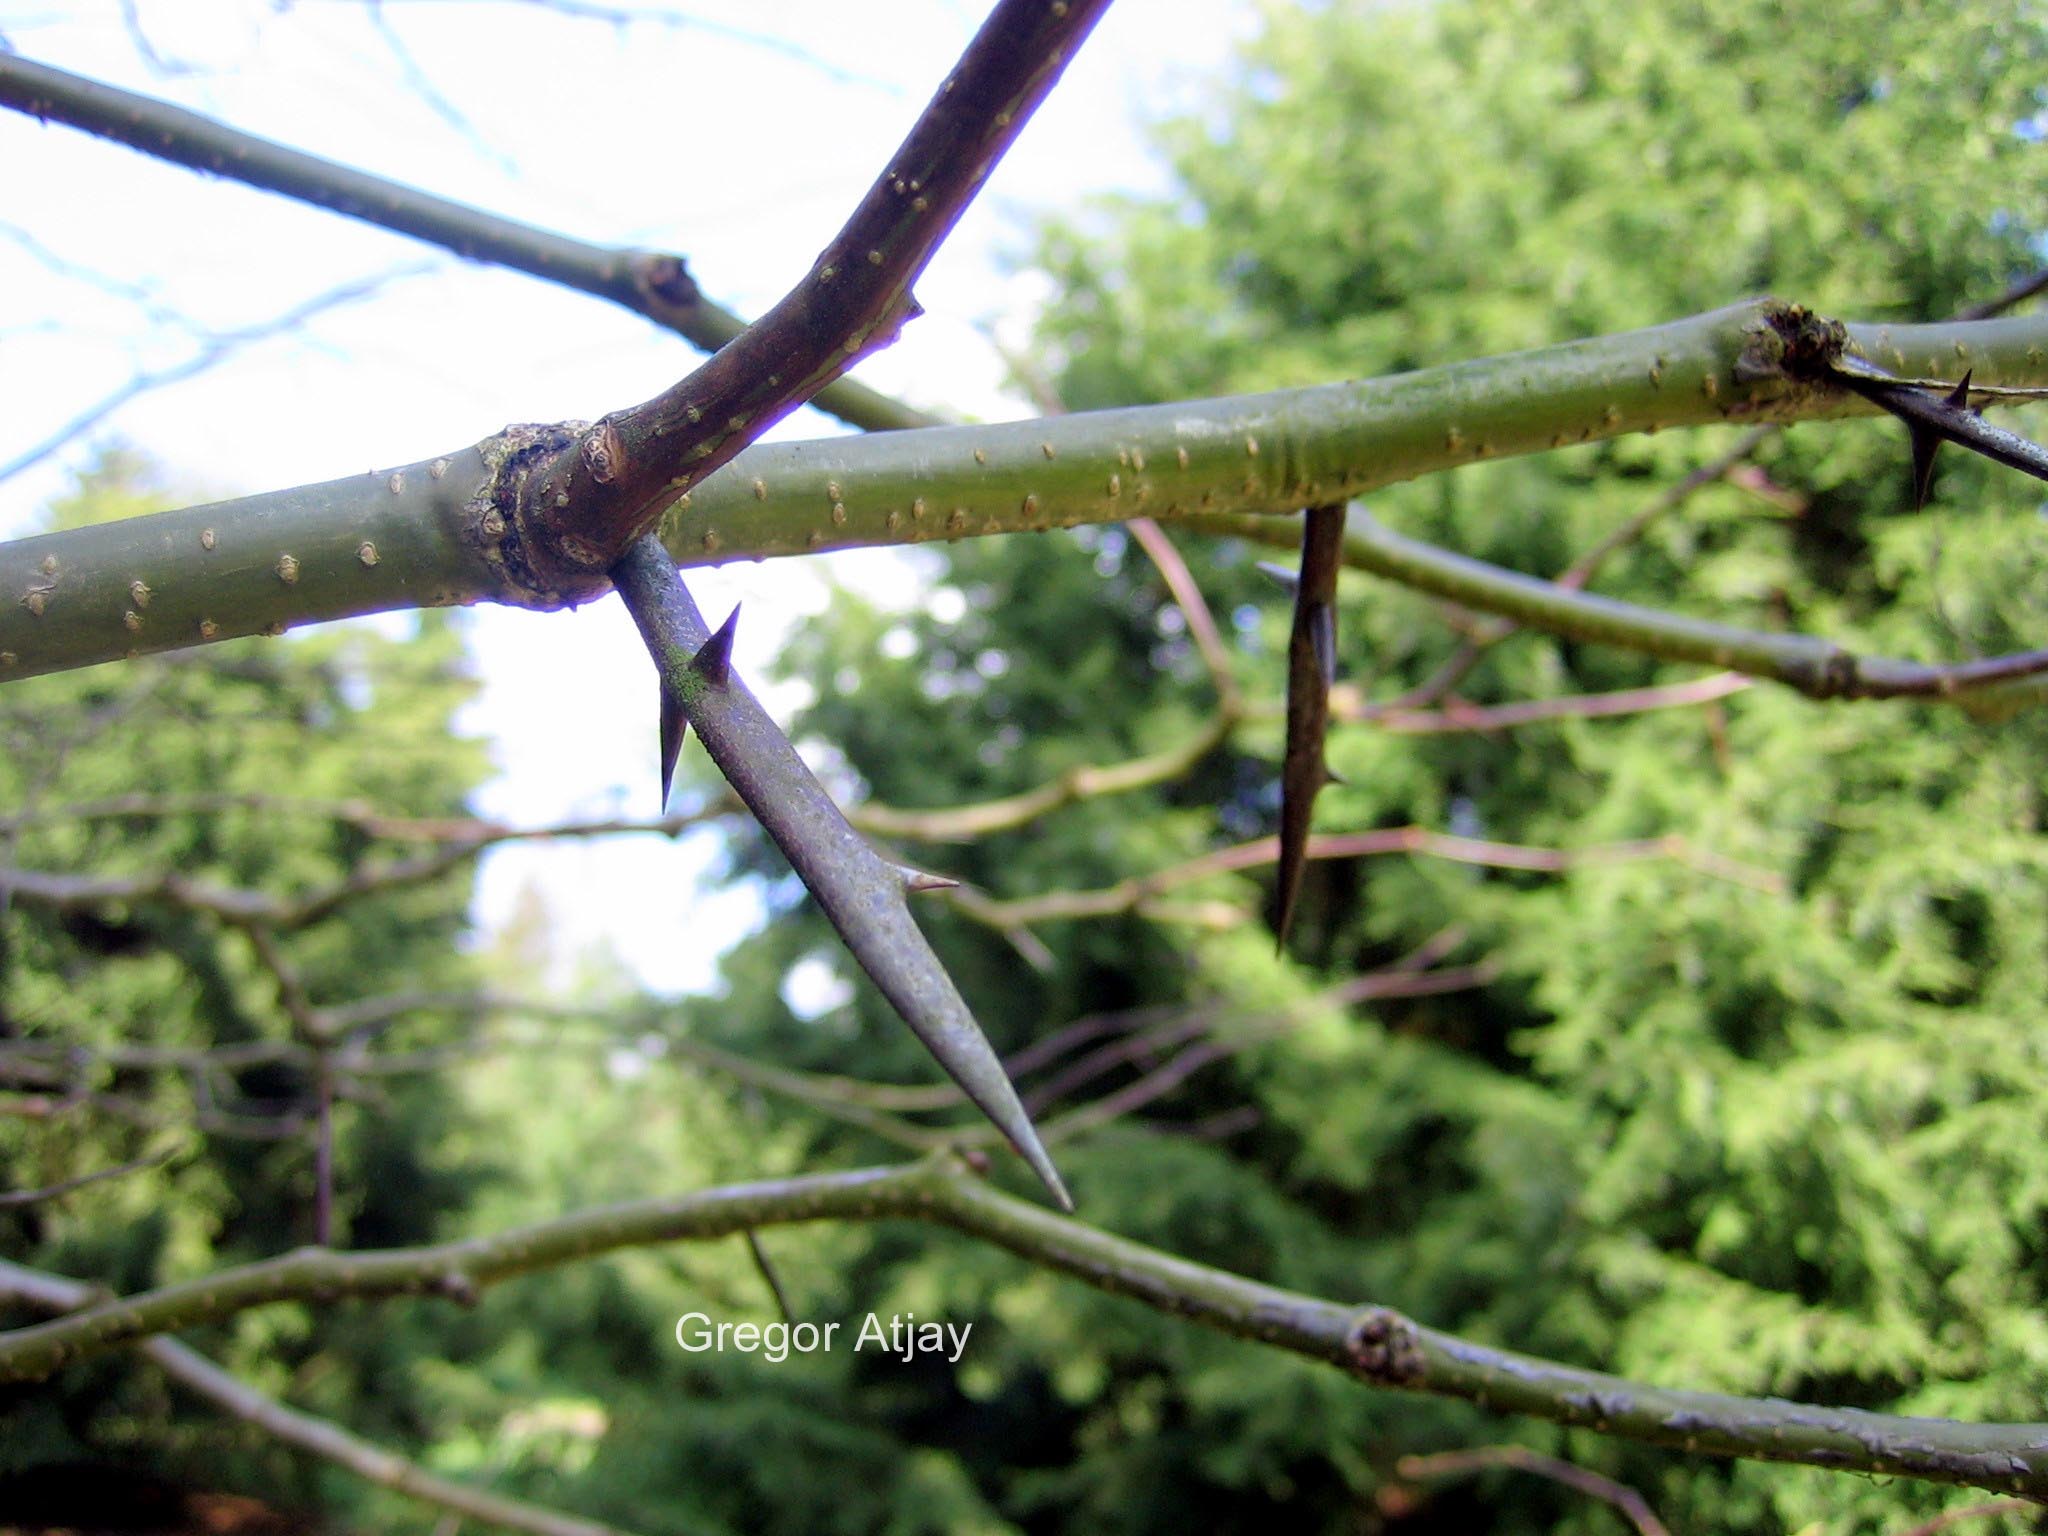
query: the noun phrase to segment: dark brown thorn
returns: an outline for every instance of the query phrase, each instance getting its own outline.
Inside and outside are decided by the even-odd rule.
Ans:
[[[1335,504],[1308,508],[1303,525],[1303,548],[1288,655],[1287,714],[1283,765],[1278,881],[1279,909],[1275,947],[1285,949],[1304,876],[1314,799],[1330,776],[1324,758],[1331,681],[1335,668],[1335,598],[1345,524],[1345,507]]]

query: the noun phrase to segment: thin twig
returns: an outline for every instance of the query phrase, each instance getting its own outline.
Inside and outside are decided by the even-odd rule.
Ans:
[[[1396,1464],[1397,1476],[1414,1481],[1464,1476],[1491,1470],[1507,1469],[1535,1475],[1564,1485],[1611,1505],[1632,1523],[1641,1536],[1671,1536],[1639,1490],[1572,1463],[1516,1445],[1501,1445],[1456,1452],[1403,1456]]]
[[[346,283],[308,300],[268,320],[204,336],[195,354],[178,364],[140,372],[34,444],[0,464],[1,482],[47,459],[140,396],[203,374],[253,345],[290,334],[323,313],[374,297],[398,280],[423,274],[431,268],[414,264]],[[10,62],[6,55],[0,55],[0,70]]]
[[[1994,714],[2038,699],[2042,677],[2048,674],[2048,651],[2034,651],[1953,664],[1931,664],[1857,654],[1816,636],[1750,630],[1574,591],[1401,535],[1356,511],[1347,526],[1346,564],[1477,610],[1501,614],[1533,628],[1674,660],[1700,663],[1778,682],[1817,700],[1913,698],[1956,701],[1979,713]],[[1286,545],[1293,539],[1270,528],[1270,519],[1229,515],[1201,519],[1210,528],[1259,542]]]
[[[1396,855],[1423,856],[1488,867],[1557,874],[1581,867],[1672,859],[1712,876],[1773,893],[1782,892],[1783,882],[1776,874],[1700,850],[1678,835],[1572,848],[1543,847],[1456,836],[1413,825],[1351,834],[1326,834],[1309,838],[1305,856],[1311,860]],[[1223,848],[1094,890],[1060,891],[999,901],[966,885],[937,893],[974,919],[996,928],[1117,915],[1128,912],[1161,916],[1171,911],[1156,900],[1160,893],[1204,879],[1277,862],[1278,838],[1266,837]]]
[[[597,246],[501,217],[247,134],[192,112],[0,52],[0,105],[59,122],[208,175],[227,177],[442,247],[467,260],[495,263],[615,303],[687,338],[705,351],[715,351],[745,329],[745,322],[702,296],[678,255]],[[822,389],[811,403],[855,425],[880,430],[931,425],[936,419],[844,378]]]
[[[765,1250],[758,1233],[750,1228],[743,1235],[747,1248],[755,1266],[771,1294],[778,1312],[786,1324],[794,1327],[797,1321],[784,1288]]]
[[[190,1147],[180,1144],[174,1145],[115,1166],[79,1175],[41,1188],[6,1191],[0,1191],[0,1209],[14,1209],[58,1198],[86,1186],[161,1166],[188,1151]]]
[[[1966,1520],[1982,1518],[2010,1517],[2026,1519],[2033,1528],[2039,1529],[2045,1514],[2040,1502],[2018,1499],[1998,1499],[1965,1505],[1945,1511],[1901,1532],[1896,1536],[1932,1536]]]

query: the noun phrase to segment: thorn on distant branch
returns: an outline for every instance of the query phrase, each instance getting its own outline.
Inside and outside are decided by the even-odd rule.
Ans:
[[[1304,876],[1314,800],[1321,787],[1334,780],[1323,760],[1329,715],[1329,694],[1336,668],[1335,600],[1345,524],[1345,508],[1338,504],[1308,508],[1304,521],[1301,568],[1295,592],[1295,612],[1289,646],[1286,733],[1283,763],[1278,885],[1277,947],[1285,948]]]
[[[1935,457],[1943,438],[1938,429],[1924,423],[1908,420],[1907,425],[1912,457],[1912,485],[1916,510],[1924,508],[1929,497]],[[1954,391],[1947,398],[1947,404],[1958,409],[1967,409],[1971,371],[1966,372]]]

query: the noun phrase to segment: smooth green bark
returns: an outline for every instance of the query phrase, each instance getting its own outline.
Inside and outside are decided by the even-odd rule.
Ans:
[[[1084,523],[1225,513],[1283,514],[1463,464],[1630,433],[1733,420],[1814,420],[1873,412],[1853,394],[1787,381],[1757,349],[1770,301],[1756,301],[1654,328],[1374,380],[986,426],[964,426],[755,446],[671,508],[660,526],[665,545],[685,565],[1068,527]],[[482,601],[561,607],[555,594],[516,589],[503,574],[503,528],[489,508],[498,477],[516,474],[520,445],[540,434],[518,428],[436,461],[0,545],[0,677],[19,677],[366,613]],[[1973,370],[1978,384],[2048,385],[2048,316],[1907,327],[1850,327],[1853,347],[1889,368]]]

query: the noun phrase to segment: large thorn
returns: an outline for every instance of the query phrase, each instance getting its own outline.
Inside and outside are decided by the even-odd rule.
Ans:
[[[1287,711],[1278,874],[1279,911],[1276,948],[1285,948],[1304,876],[1313,805],[1318,791],[1332,779],[1323,760],[1329,713],[1329,692],[1335,673],[1335,599],[1345,520],[1342,504],[1309,508],[1304,519],[1303,550],[1288,657]]]
[[[1912,486],[1916,510],[1924,508],[1929,497],[1936,454],[1943,440],[1942,434],[1929,424],[1908,418],[1904,421],[1908,431],[1912,462]],[[1967,409],[1972,370],[1966,372],[1956,388],[1947,398],[1947,404],[1958,409]]]
[[[860,965],[945,1071],[1016,1149],[1064,1211],[1073,1203],[991,1045],[912,917],[905,897],[910,878],[872,849],[848,823],[778,727],[728,665],[722,685],[712,678],[721,649],[729,656],[731,620],[713,637],[659,541],[649,535],[636,544],[611,573],[651,652],[664,667],[664,682],[712,759],[781,850]]]

